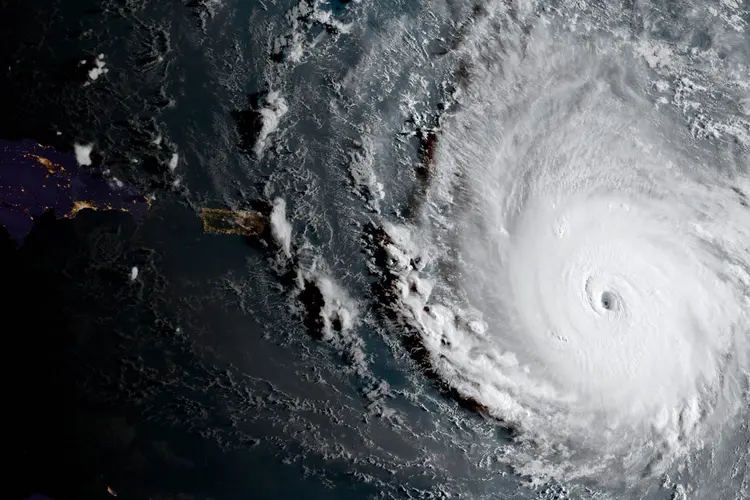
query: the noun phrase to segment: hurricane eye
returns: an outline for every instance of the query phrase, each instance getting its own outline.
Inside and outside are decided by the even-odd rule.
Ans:
[[[603,308],[610,311],[615,310],[617,305],[617,301],[615,296],[612,292],[604,291],[601,297],[601,304]]]

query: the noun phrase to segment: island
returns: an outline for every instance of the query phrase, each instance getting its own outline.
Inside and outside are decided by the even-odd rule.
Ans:
[[[0,139],[0,225],[5,227],[13,240],[21,245],[33,226],[35,218],[47,212],[52,212],[59,218],[73,218],[83,209],[127,211],[138,218],[148,210],[148,200],[129,186],[115,178],[106,178],[79,164],[74,154],[61,152],[30,140],[8,141]]]
[[[201,208],[200,217],[203,223],[203,232],[223,234],[249,236],[256,236],[262,234],[266,226],[266,217],[258,212],[239,210],[218,209],[210,208]]]

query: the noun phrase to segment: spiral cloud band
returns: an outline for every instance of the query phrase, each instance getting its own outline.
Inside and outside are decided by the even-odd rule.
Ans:
[[[412,224],[386,227],[392,274],[397,275],[398,310],[417,332],[435,373],[462,396],[476,401],[486,412],[517,431],[517,454],[511,461],[520,472],[543,476],[590,477],[605,469],[622,471],[621,481],[662,471],[676,459],[719,435],[747,405],[750,335],[750,187],[746,167],[700,149],[686,131],[632,89],[644,75],[630,55],[575,43],[539,22],[529,34],[510,24],[498,29],[489,25],[462,48],[471,79],[457,99],[460,107],[442,126],[421,211]]]

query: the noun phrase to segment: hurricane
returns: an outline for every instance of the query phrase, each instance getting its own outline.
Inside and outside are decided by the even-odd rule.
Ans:
[[[455,47],[463,79],[435,129],[429,156],[424,154],[425,187],[416,197],[414,213],[404,221],[382,224],[395,297],[392,304],[404,326],[413,331],[431,371],[452,391],[512,433],[514,445],[504,457],[518,473],[537,478],[586,479],[626,486],[662,473],[697,450],[710,448],[730,434],[748,405],[750,358],[750,187],[747,158],[738,148],[709,148],[678,121],[682,118],[642,94],[654,83],[636,45],[595,30],[560,29],[560,19],[544,13],[532,16],[517,5],[496,4],[479,10]]]

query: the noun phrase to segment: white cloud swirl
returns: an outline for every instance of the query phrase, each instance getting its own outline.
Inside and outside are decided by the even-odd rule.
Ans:
[[[484,405],[486,411],[519,431],[519,445],[512,461],[519,471],[542,476],[581,477],[615,470],[613,480],[626,481],[662,470],[677,458],[714,436],[746,406],[750,349],[750,211],[743,200],[749,183],[746,166],[728,163],[725,157],[704,151],[681,127],[637,92],[647,70],[635,56],[617,48],[601,49],[592,38],[587,46],[538,22],[531,31],[490,18],[465,42],[464,55],[472,80],[459,100],[461,108],[442,128],[424,203],[415,223],[408,227],[388,226],[392,271],[399,276],[401,312],[417,329],[437,374],[463,396]],[[412,265],[418,253],[426,264]]]

